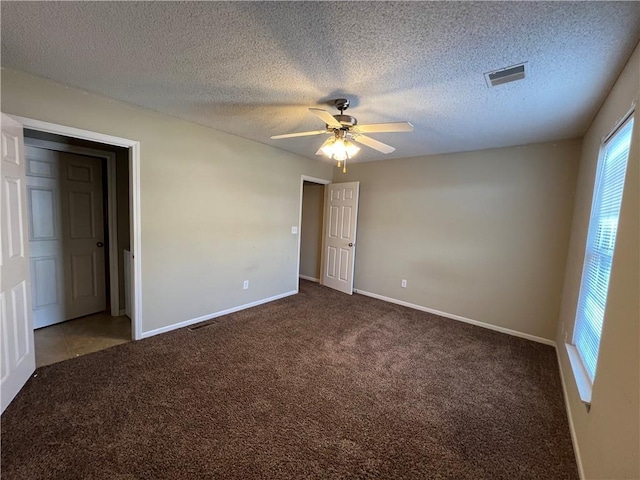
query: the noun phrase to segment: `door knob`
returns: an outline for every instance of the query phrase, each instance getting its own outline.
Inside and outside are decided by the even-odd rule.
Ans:
[[[97,242],[97,247],[101,247],[100,248],[104,246],[103,242]]]
[[[348,245],[349,247],[353,247],[355,245],[353,243],[349,243]]]

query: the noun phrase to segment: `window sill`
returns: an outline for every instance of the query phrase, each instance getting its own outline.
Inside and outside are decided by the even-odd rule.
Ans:
[[[591,405],[592,387],[592,383],[575,346],[569,344],[565,344],[568,355],[578,390],[581,401],[585,404],[588,412],[589,412]]]

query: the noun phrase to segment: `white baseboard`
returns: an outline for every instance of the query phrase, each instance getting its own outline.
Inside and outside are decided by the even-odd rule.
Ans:
[[[457,315],[444,312],[388,297],[373,293],[354,289],[354,292],[367,296],[392,303],[437,315],[443,317],[463,322],[503,333],[518,337],[523,338],[555,347],[556,345],[555,341],[533,335],[486,323],[464,317]]]
[[[584,480],[586,478],[584,472],[576,434],[572,415],[571,414],[571,409],[564,375],[560,355],[560,349],[556,348],[557,359],[559,368],[566,412],[569,424],[571,437],[580,480]]]
[[[319,283],[320,279],[300,274],[299,277],[299,278],[310,281],[314,282]]]
[[[141,338],[146,338],[188,326],[197,323],[215,318],[263,304],[293,295],[297,293],[296,291],[292,291],[263,299],[214,313],[205,315],[160,328],[145,332],[142,332]]]

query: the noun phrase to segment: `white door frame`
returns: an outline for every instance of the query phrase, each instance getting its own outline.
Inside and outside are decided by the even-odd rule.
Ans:
[[[96,149],[76,146],[61,143],[53,141],[49,141],[25,137],[25,146],[31,146],[50,150],[70,153],[94,157],[106,160],[107,164],[108,221],[109,253],[110,302],[110,312],[111,316],[118,316],[124,314],[124,309],[120,309],[119,300],[118,256],[117,235],[116,172],[116,157],[115,153]]]
[[[130,225],[130,242],[132,261],[132,284],[133,291],[131,296],[132,304],[132,339],[137,340],[142,338],[141,263],[141,251],[140,178],[140,142],[133,140],[76,128],[13,115],[9,115],[25,127],[34,130],[77,138],[117,146],[129,148],[129,169]]]
[[[299,214],[298,225],[297,265],[296,274],[296,294],[299,290],[300,262],[302,225],[302,211],[304,187],[304,182],[306,181],[324,185],[332,184],[331,180],[322,179],[305,175],[301,175],[300,188]],[[321,272],[324,267],[324,248],[321,246]],[[324,206],[323,208],[323,231],[324,229]],[[322,275],[320,275],[319,283],[322,284]],[[323,236],[323,243],[324,241],[324,234]]]

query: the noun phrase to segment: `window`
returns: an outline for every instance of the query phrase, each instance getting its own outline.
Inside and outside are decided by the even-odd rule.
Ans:
[[[589,403],[591,386],[596,373],[599,347],[606,305],[609,281],[613,259],[616,236],[632,133],[633,117],[629,117],[604,143],[599,161],[588,233],[573,339],[573,352],[569,345],[570,358],[573,364],[578,360],[586,377],[588,394],[584,396],[581,390],[582,400]]]

